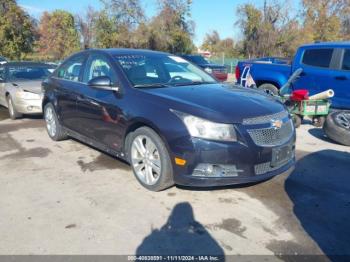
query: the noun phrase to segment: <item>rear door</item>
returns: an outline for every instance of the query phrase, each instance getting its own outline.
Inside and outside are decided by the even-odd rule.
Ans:
[[[332,73],[330,71],[334,55],[334,48],[328,48],[319,47],[315,48],[309,48],[305,50],[301,58],[300,66],[303,70],[303,71],[299,79],[293,85],[295,89],[307,89],[311,95],[322,92],[329,89],[332,89],[334,84],[331,79]]]
[[[80,125],[77,119],[76,105],[78,92],[82,85],[83,85],[82,80],[83,68],[86,57],[83,53],[78,55],[74,56],[68,60],[57,70],[56,75],[52,77],[52,84],[56,92],[57,102],[57,109],[60,119],[64,126],[72,130],[77,131]]]

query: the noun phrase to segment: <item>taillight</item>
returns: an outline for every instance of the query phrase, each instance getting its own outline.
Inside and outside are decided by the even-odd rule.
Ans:
[[[240,70],[238,66],[236,66],[235,70],[235,74],[237,81],[240,77]]]

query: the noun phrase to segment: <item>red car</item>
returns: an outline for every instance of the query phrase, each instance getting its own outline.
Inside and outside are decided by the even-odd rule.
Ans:
[[[200,55],[182,55],[182,57],[191,62],[202,68],[207,72],[211,74],[218,80],[222,82],[223,82],[227,81],[228,77],[228,71],[226,67],[227,66],[222,65],[214,64],[211,63],[202,56]]]

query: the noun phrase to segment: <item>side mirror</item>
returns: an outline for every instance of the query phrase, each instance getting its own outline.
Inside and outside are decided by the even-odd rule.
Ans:
[[[88,83],[88,86],[100,89],[106,90],[119,91],[119,88],[117,87],[113,87],[112,84],[111,79],[107,76],[102,76],[91,79]]]

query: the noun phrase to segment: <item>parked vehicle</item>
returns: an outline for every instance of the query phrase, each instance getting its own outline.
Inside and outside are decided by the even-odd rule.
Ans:
[[[41,63],[27,62],[10,62],[0,65],[0,105],[7,107],[11,118],[14,119],[20,118],[24,114],[42,114],[42,101],[41,82],[52,73],[55,67],[54,66]]]
[[[258,59],[241,61],[236,68],[236,78],[240,83],[242,73],[245,67],[250,67],[250,73],[254,79],[257,85],[260,89],[267,90],[277,94],[279,89],[286,83],[290,75],[298,69],[302,68],[303,72],[300,78],[294,84],[294,89],[307,89],[311,95],[325,91],[329,89],[334,89],[335,95],[331,100],[333,108],[346,109],[350,109],[350,42],[335,42],[333,43],[318,43],[301,46],[298,50],[291,65],[286,64],[274,61],[266,61],[266,59],[262,61]]]
[[[44,93],[43,107],[48,133],[53,140],[58,141],[71,136],[122,159],[130,163],[139,182],[149,190],[158,191],[176,184],[196,186],[216,186],[260,181],[290,171],[294,166],[295,130],[290,117],[284,106],[274,98],[257,91],[220,84],[210,75],[182,58],[165,53],[141,50],[123,49],[107,49],[103,50],[86,50],[70,57],[43,83]],[[177,65],[201,79],[201,81],[188,79],[171,71]]]
[[[340,111],[336,111],[329,114],[325,123],[324,127],[324,131],[327,136],[334,141],[347,146],[350,146],[350,111],[342,110]]]
[[[3,64],[8,62],[6,58],[2,56],[0,56],[0,64]]]
[[[222,65],[214,64],[209,61],[202,56],[200,55],[182,55],[182,57],[191,62],[202,68],[207,72],[212,75],[218,80],[222,82],[223,82],[227,81],[228,77],[228,71],[226,67],[227,66]]]

